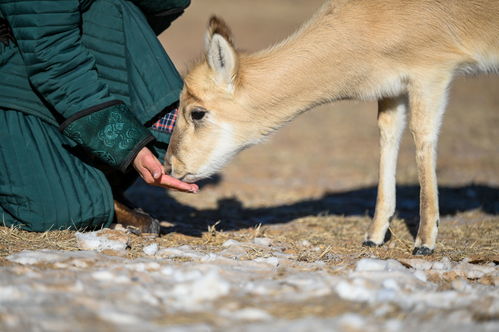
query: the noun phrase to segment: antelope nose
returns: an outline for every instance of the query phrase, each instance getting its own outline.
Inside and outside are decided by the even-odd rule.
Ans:
[[[165,174],[170,175],[171,175],[172,170],[172,166],[168,159],[169,158],[165,158],[164,166]]]

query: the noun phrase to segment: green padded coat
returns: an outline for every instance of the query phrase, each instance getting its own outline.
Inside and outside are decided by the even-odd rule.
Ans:
[[[178,17],[189,4],[191,0],[0,0],[0,22],[6,21],[12,37],[8,42],[0,38],[0,222],[34,231],[43,231],[51,229],[92,229],[108,226],[113,220],[113,193],[107,178],[87,157],[96,158],[118,171],[125,171],[138,151],[147,144],[160,155],[169,138],[168,134],[146,129],[164,112],[176,104],[183,82],[156,36]]]
[[[189,5],[190,0],[78,0],[55,0],[51,1],[21,0],[0,0],[0,16],[6,19],[16,41],[0,47],[0,108],[17,110],[34,115],[58,127],[67,136],[104,162],[123,171],[127,169],[133,157],[140,149],[153,140],[153,135],[142,126],[153,119],[164,109],[177,101],[182,85],[182,80],[153,33],[148,33],[151,27],[146,20],[145,14],[157,29],[164,28]]]

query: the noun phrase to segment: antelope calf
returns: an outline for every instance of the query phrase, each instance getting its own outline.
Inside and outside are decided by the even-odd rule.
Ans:
[[[439,129],[446,104],[449,85],[457,73],[493,72],[499,70],[499,0],[337,0],[326,2],[313,18],[287,39],[265,50],[252,54],[239,53],[234,46],[229,28],[223,21],[215,17],[211,18],[205,40],[206,57],[187,74],[181,96],[179,117],[166,158],[173,176],[191,182],[207,177],[217,171],[238,152],[258,142],[300,114],[317,105],[344,99],[378,100],[378,120],[381,149],[378,193],[374,218],[367,231],[363,245],[378,246],[383,244],[390,220],[395,211],[396,163],[400,140],[406,121],[406,112],[410,113],[409,126],[416,145],[416,157],[420,186],[420,223],[413,254],[429,256],[434,250],[439,224],[439,213],[436,172],[436,149]]]

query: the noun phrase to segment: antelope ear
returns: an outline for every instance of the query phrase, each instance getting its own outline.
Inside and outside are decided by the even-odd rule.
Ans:
[[[208,51],[212,38],[216,34],[221,36],[233,46],[234,44],[232,38],[232,33],[226,22],[222,19],[216,16],[212,16],[209,21],[207,31],[205,37],[205,50]]]
[[[215,74],[215,78],[218,84],[226,85],[228,90],[233,91],[238,69],[239,61],[237,53],[232,43],[230,30],[227,26],[224,21],[215,17],[211,17],[205,40],[205,44],[206,58],[209,66]]]

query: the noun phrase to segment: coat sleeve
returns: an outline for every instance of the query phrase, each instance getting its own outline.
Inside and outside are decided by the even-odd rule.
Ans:
[[[122,102],[111,95],[106,84],[99,79],[92,54],[85,48],[81,41],[81,14],[78,0],[61,0],[41,1],[19,0],[0,0],[0,10],[10,25],[22,56],[31,85],[38,93],[64,120],[60,128],[63,133],[74,140],[91,153],[115,168],[125,171],[139,150],[154,139],[148,130],[144,128]]]

